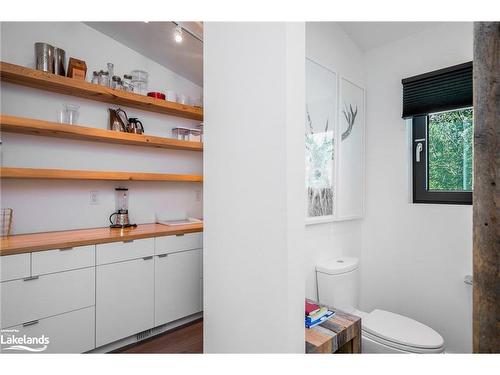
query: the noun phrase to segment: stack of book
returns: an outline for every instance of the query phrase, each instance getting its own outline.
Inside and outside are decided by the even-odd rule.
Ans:
[[[320,307],[317,305],[312,303],[306,302],[305,309],[305,324],[306,328],[311,328],[325,321],[335,314],[331,311],[324,307]]]

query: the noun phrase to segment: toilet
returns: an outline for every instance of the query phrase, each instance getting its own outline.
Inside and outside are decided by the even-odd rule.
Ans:
[[[444,341],[441,335],[431,328],[419,322],[405,316],[379,309],[367,313],[357,309],[359,281],[359,259],[352,257],[341,257],[328,260],[317,265],[316,269],[318,298],[320,303],[361,317],[362,323],[362,353],[444,353]]]

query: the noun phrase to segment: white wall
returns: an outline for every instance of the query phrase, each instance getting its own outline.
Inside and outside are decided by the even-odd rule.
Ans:
[[[306,27],[306,56],[329,69],[363,87],[364,83],[364,77],[363,54],[347,35],[335,22],[307,22]],[[347,255],[360,257],[361,253],[361,220],[346,221],[311,225],[306,227],[305,260],[304,264],[306,272],[306,297],[316,300],[317,298],[315,267],[318,262],[337,256]]]
[[[205,144],[204,165],[206,178],[204,184],[204,210],[206,222],[204,239],[204,352],[304,352],[303,306],[304,302],[304,281],[302,263],[304,224],[304,153],[305,53],[304,24],[272,23],[206,23],[204,33]]]
[[[201,195],[201,184],[156,182],[57,181],[3,180],[2,185],[2,207],[14,208],[14,233],[22,233],[105,226],[109,224],[108,217],[115,210],[114,187],[125,186],[130,188],[130,208],[131,220],[138,223],[154,222],[156,211],[166,211],[180,215],[185,213],[198,216],[202,214],[202,202],[195,197]],[[167,88],[198,98],[202,91],[200,87],[82,23],[5,23],[1,23],[1,61],[34,67],[34,42],[44,41],[65,49],[67,59],[71,56],[85,60],[88,68],[87,77],[95,70],[106,69],[106,62],[114,62],[116,74],[122,75],[134,69],[143,69],[149,72],[149,88],[163,91]],[[158,149],[3,133],[2,138],[2,166],[14,167],[56,168],[202,174],[202,154],[195,152],[162,150]],[[58,121],[58,113],[63,103],[80,104],[80,115],[79,124],[99,128],[108,128],[108,107],[117,108],[111,105],[4,83],[1,87],[1,113],[51,121]],[[179,125],[193,127],[198,122],[126,108],[129,117],[140,117],[148,134],[171,137],[171,128]],[[99,205],[89,205],[89,193],[92,189],[99,191]]]
[[[374,308],[385,309],[412,317],[432,327],[444,336],[448,350],[454,352],[471,352],[471,288],[463,283],[463,276],[472,272],[472,208],[467,206],[412,204],[409,192],[409,158],[408,131],[401,117],[401,79],[407,77],[472,60],[472,23],[449,23],[367,52],[365,58],[367,97],[367,158],[366,217],[363,223],[362,278],[362,307],[369,311]]]

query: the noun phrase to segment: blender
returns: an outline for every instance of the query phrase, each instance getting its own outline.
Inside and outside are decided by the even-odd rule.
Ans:
[[[136,227],[138,224],[130,224],[128,214],[128,188],[118,187],[120,188],[115,188],[116,207],[116,211],[110,215],[109,219],[111,224],[110,227],[113,228],[119,228]]]

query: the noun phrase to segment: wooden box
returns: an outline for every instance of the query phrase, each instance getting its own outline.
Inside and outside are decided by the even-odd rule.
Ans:
[[[80,80],[85,80],[86,76],[87,67],[85,61],[76,59],[72,57],[70,57],[68,64],[68,71],[67,75],[68,77]]]

